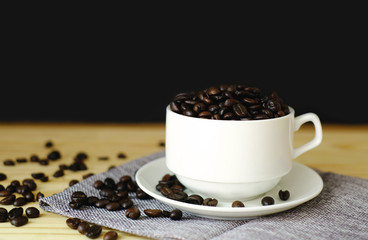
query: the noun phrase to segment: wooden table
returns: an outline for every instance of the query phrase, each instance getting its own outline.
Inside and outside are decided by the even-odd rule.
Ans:
[[[46,124],[0,123],[0,172],[6,173],[8,178],[0,183],[6,187],[14,179],[22,180],[30,177],[32,172],[43,172],[49,175],[49,182],[36,181],[38,185],[36,192],[40,191],[48,196],[61,191],[68,187],[69,182],[73,179],[82,180],[82,176],[88,173],[100,173],[106,171],[110,166],[123,164],[136,158],[165,149],[159,143],[165,140],[165,129],[164,124],[76,124],[69,123],[57,124]],[[323,125],[324,138],[322,144],[315,149],[300,156],[295,160],[309,166],[324,171],[330,171],[342,174],[368,179],[368,125]],[[46,212],[39,208],[38,204],[36,202],[27,204],[23,208],[34,206],[41,210],[40,218],[30,219],[29,223],[21,227],[14,227],[8,222],[0,224],[0,240],[7,239],[51,239],[55,240],[62,239],[88,239],[88,238],[67,227],[65,222],[67,218],[56,214]],[[34,153],[43,158],[50,152],[52,148],[46,148],[45,144],[49,139],[54,143],[53,149],[59,150],[62,154],[62,158],[45,166],[30,162],[18,163],[14,166],[4,166],[3,161],[7,159],[28,158]],[[52,176],[60,164],[71,164],[75,155],[80,152],[86,152],[89,157],[87,161],[88,170],[76,172],[67,171],[64,177],[56,178]],[[314,131],[311,125],[305,125],[295,134],[295,146],[301,145],[313,137]],[[142,239],[142,238],[118,231],[119,239]],[[124,159],[116,157],[120,153],[125,153],[128,158]],[[102,161],[97,158],[107,156],[109,160]],[[9,210],[14,207],[10,206],[1,206]],[[109,230],[104,228],[103,233]],[[98,239],[104,238],[102,234]]]

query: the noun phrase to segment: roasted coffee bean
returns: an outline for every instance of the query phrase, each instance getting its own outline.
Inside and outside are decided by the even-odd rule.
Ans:
[[[36,200],[38,201],[45,196],[44,195],[44,194],[40,192],[38,192],[36,196]]]
[[[79,181],[74,179],[69,182],[69,186],[72,186],[78,183],[79,183]]]
[[[128,191],[119,191],[115,194],[120,198],[118,199],[123,199],[128,197]]]
[[[0,192],[0,197],[1,197],[9,196],[13,193],[7,190],[3,190],[1,191]]]
[[[71,228],[72,229],[77,229],[78,226],[81,222],[81,220],[77,218],[68,218],[66,221],[67,226]]]
[[[28,161],[26,158],[17,158],[16,161],[18,163],[24,163]]]
[[[115,191],[112,189],[108,188],[104,188],[100,190],[99,193],[101,196],[106,198],[110,199],[115,195],[116,195]]]
[[[103,238],[103,240],[117,240],[118,236],[118,234],[114,231],[110,231],[106,232]]]
[[[262,198],[261,202],[263,206],[273,205],[275,203],[273,198],[269,196],[265,196],[267,197]]]
[[[152,217],[158,217],[162,215],[162,210],[158,209],[145,209],[144,212],[147,216]]]
[[[30,191],[29,187],[25,185],[19,185],[21,186],[17,186],[15,190],[16,190],[17,193],[22,194],[23,194]]]
[[[49,164],[49,160],[47,159],[41,159],[40,161],[39,159],[39,164],[45,166]]]
[[[33,154],[32,156],[31,154],[30,161],[33,162],[39,162],[40,159],[39,158],[37,155]]]
[[[49,178],[48,176],[44,176],[39,179],[43,182],[48,182]]]
[[[37,185],[33,179],[24,179],[22,182],[22,184],[28,187],[30,191],[32,191],[36,189],[37,187]]]
[[[11,181],[10,185],[14,187],[17,187],[21,185],[19,180],[14,180],[12,181]]]
[[[28,207],[25,211],[26,214],[28,218],[38,218],[40,214],[40,212],[37,208],[33,207]]]
[[[139,218],[140,216],[140,212],[138,208],[134,207],[130,207],[130,208],[126,210],[125,216],[131,219],[134,219],[135,220]]]
[[[203,201],[204,201],[202,197],[201,196],[196,194],[193,194],[189,196],[185,199],[185,203],[186,202],[191,204],[202,205]]]
[[[200,118],[209,118],[207,119],[211,118],[212,115],[210,111],[203,111],[199,113],[198,116]]]
[[[111,202],[107,199],[100,199],[95,202],[95,207],[99,208],[103,208],[109,203]]]
[[[47,156],[48,159],[53,161],[57,160],[61,158],[61,155],[59,151],[57,150],[53,150],[55,151],[50,152]]]
[[[19,197],[15,199],[13,203],[14,206],[22,206],[26,204],[27,204],[27,200],[23,197]]]
[[[0,184],[0,192],[6,189],[5,188],[4,186]]]
[[[118,202],[111,202],[107,204],[106,203],[105,208],[109,211],[114,211],[121,210],[123,208],[121,204]]]
[[[45,174],[41,172],[37,172],[39,173],[32,173],[31,176],[35,179],[40,179],[45,176]]]
[[[238,200],[237,200],[232,203],[232,207],[243,207],[246,205],[242,204],[244,203]]]
[[[101,156],[97,158],[99,159],[98,160],[104,161],[109,160],[109,157],[107,156]]]
[[[10,195],[5,197],[1,200],[0,199],[0,204],[3,205],[9,205],[13,204],[16,198],[16,196],[14,195]]]
[[[83,203],[82,203],[71,201],[70,203],[69,201],[69,206],[73,209],[77,210],[81,208],[83,205]]]
[[[85,234],[89,231],[90,226],[89,223],[85,222],[81,222],[78,226],[77,228],[78,232],[84,235]]]
[[[12,225],[17,227],[22,226],[28,223],[28,218],[25,216],[20,216],[16,217],[10,220],[10,222]]]
[[[74,202],[81,203],[83,204],[87,202],[87,196],[84,192],[80,191],[76,191],[74,192],[73,192],[71,196],[71,200]]]
[[[167,197],[174,200],[181,201],[185,201],[188,197],[188,195],[184,192],[173,192],[173,193],[168,195]]]
[[[153,198],[142,190],[143,189],[138,188],[137,187],[136,196],[138,199],[150,199]]]
[[[27,201],[28,202],[34,202],[35,198],[34,194],[30,191],[28,192],[26,192],[22,194],[23,196]]]
[[[8,213],[7,209],[0,207],[0,222],[6,222],[8,218]]]
[[[8,185],[5,190],[6,190],[11,193],[15,193],[16,191],[16,187],[12,186],[13,185]]]
[[[119,201],[119,202],[121,205],[123,209],[127,209],[132,207],[134,204],[132,200],[128,198],[126,198]]]
[[[104,179],[104,182],[105,188],[111,189],[115,190],[116,189],[116,185],[115,181],[111,178],[108,177]]]
[[[53,177],[57,178],[60,177],[64,176],[64,170],[62,169],[60,169],[56,171],[53,175]]]
[[[11,220],[12,219],[23,215],[23,208],[21,207],[17,207],[19,208],[14,208],[9,211],[8,214],[8,218]]]
[[[121,159],[123,159],[127,158],[127,155],[125,153],[121,152],[122,153],[118,153],[117,157]]]
[[[239,117],[243,118],[249,115],[249,114],[246,108],[243,104],[239,103],[234,105],[233,104],[233,109],[235,114]]]
[[[132,180],[131,176],[127,175],[122,175],[124,176],[120,177],[120,181],[124,183],[127,183],[132,181]]]
[[[98,180],[96,180],[93,185],[94,188],[99,189],[103,189],[105,186],[103,182],[104,181]]]
[[[100,199],[94,196],[89,196],[87,199],[87,205],[91,206],[95,206],[96,202]]]
[[[165,210],[162,210],[162,216],[165,217],[170,217],[170,212]]]
[[[182,211],[178,209],[176,209],[170,212],[170,219],[175,220],[180,220],[182,217]]]
[[[86,236],[89,238],[94,239],[100,236],[102,231],[102,227],[98,225],[97,225],[94,224],[89,227],[88,232],[86,232]]]
[[[78,153],[74,159],[74,161],[79,162],[83,161],[88,158],[88,155],[86,153],[82,152]]]
[[[6,179],[7,179],[7,175],[3,173],[0,173],[0,181],[2,181]]]
[[[290,192],[287,190],[284,191],[280,190],[278,194],[280,199],[285,201],[289,199],[290,195]]]
[[[13,160],[9,159],[8,160],[4,160],[3,164],[6,166],[14,166],[15,164],[15,162]]]
[[[54,145],[52,141],[47,141],[45,144],[46,149],[47,148],[50,148],[54,146],[52,145]]]
[[[217,206],[218,202],[218,201],[217,199],[208,198],[204,199],[203,204],[203,205],[208,206]]]

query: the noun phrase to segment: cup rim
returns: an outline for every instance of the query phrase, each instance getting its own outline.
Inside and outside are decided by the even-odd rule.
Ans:
[[[290,117],[295,115],[295,110],[290,106],[288,106],[290,112],[287,114],[283,116],[275,118],[264,119],[254,120],[238,120],[232,119],[234,120],[215,119],[211,119],[194,117],[188,116],[181,114],[175,112],[171,110],[170,105],[170,104],[166,106],[166,111],[168,111],[180,117],[192,119],[196,119],[200,121],[205,121],[228,122],[232,122],[230,123],[238,122],[245,123],[243,122],[252,123],[271,121],[275,121]]]

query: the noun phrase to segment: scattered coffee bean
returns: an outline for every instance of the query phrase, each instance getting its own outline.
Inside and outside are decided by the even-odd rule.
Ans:
[[[109,160],[109,157],[105,156],[101,156],[97,158],[99,159],[98,160],[104,161]]]
[[[7,179],[7,175],[3,173],[0,173],[0,181],[2,181],[6,179]]]
[[[87,154],[83,152],[79,152],[74,159],[75,162],[81,162],[88,158],[88,155]]]
[[[17,207],[19,208],[14,208],[9,211],[8,213],[8,217],[10,220],[23,215],[23,208],[21,207]]]
[[[48,159],[53,161],[57,160],[61,158],[61,155],[59,151],[57,150],[53,150],[55,151],[51,151],[47,156]]]
[[[38,192],[36,196],[36,200],[38,201],[45,196],[44,195],[44,194],[40,192]]]
[[[43,182],[48,182],[49,178],[48,176],[44,176],[39,179]]]
[[[73,209],[77,210],[81,208],[83,205],[83,203],[82,203],[71,201],[70,203],[69,201],[69,206]]]
[[[202,197],[200,195],[196,194],[193,194],[189,196],[185,199],[185,202],[198,205],[202,205],[203,201],[204,201]]]
[[[95,202],[95,207],[99,208],[103,208],[109,203],[111,202],[107,199],[100,199]]]
[[[122,153],[118,153],[117,157],[123,159],[127,158],[126,154],[121,152]]]
[[[16,187],[12,186],[13,185],[8,185],[5,190],[9,191],[11,193],[15,193],[16,191]]]
[[[88,232],[90,227],[89,223],[85,222],[81,222],[78,226],[77,228],[78,232],[84,235]]]
[[[21,185],[19,180],[14,180],[12,181],[11,181],[10,185],[16,187],[20,186]]]
[[[134,219],[135,220],[139,218],[140,217],[140,213],[139,209],[135,207],[130,207],[132,208],[127,209],[125,215],[127,217],[131,219]]]
[[[24,179],[22,182],[23,185],[28,187],[30,191],[32,191],[36,189],[37,187],[37,185],[33,179]]]
[[[47,148],[50,148],[54,146],[52,145],[54,145],[52,141],[47,141],[45,144],[46,149]]]
[[[97,197],[93,196],[89,196],[87,199],[87,205],[91,206],[95,206],[96,203],[99,199]]]
[[[134,204],[132,200],[129,198],[125,198],[121,200],[120,199],[120,203],[123,209],[127,209],[131,208]]]
[[[12,160],[8,159],[9,160],[4,160],[3,164],[6,166],[14,166],[15,164],[16,163]]]
[[[245,206],[244,203],[238,200],[237,200],[232,203],[232,207],[244,207]]]
[[[290,192],[287,190],[284,191],[280,190],[278,194],[280,199],[284,201],[288,200],[290,196]]]
[[[218,200],[213,198],[206,198],[205,200],[204,198],[203,205],[208,206],[215,206],[213,207],[217,206],[218,202]]]
[[[69,182],[69,186],[72,186],[78,183],[79,183],[79,181],[74,179],[75,180],[72,180]]]
[[[77,229],[78,226],[81,222],[81,220],[77,218],[68,218],[66,221],[67,226],[71,228],[72,229]]]
[[[4,186],[0,184],[0,192],[6,189],[5,188]]]
[[[3,189],[5,190],[1,190],[0,193],[0,197],[10,196],[12,193],[13,192]]]
[[[182,211],[178,209],[176,209],[170,212],[170,219],[175,220],[180,220],[182,217]]]
[[[45,174],[41,172],[37,172],[39,173],[31,173],[31,176],[35,179],[40,179],[45,176]]]
[[[144,212],[147,216],[152,217],[160,217],[162,214],[162,210],[158,209],[145,209]]]
[[[106,232],[103,238],[103,240],[117,240],[118,236],[118,234],[114,231],[110,231]]]
[[[261,202],[263,206],[273,205],[275,203],[273,198],[269,196],[265,196],[267,197],[262,198]]]
[[[37,208],[33,207],[28,207],[25,211],[26,214],[28,218],[38,218],[40,214],[40,212]]]
[[[23,196],[27,201],[28,202],[34,202],[35,198],[34,194],[30,191],[26,192],[22,194]]]
[[[22,226],[28,223],[28,218],[25,216],[20,216],[16,217],[10,220],[10,223],[15,226],[17,227]]]
[[[39,164],[45,166],[49,164],[49,160],[47,159],[41,159],[40,161],[39,159]]]
[[[27,204],[27,200],[23,197],[19,197],[15,199],[13,203],[14,206],[25,206],[23,205]]]
[[[18,163],[24,163],[28,161],[26,158],[17,158],[16,161]]]
[[[8,196],[7,196],[1,200],[0,199],[0,204],[5,205],[12,205],[14,202],[16,198],[16,196],[14,195],[10,195]]]
[[[60,169],[56,171],[56,172],[52,175],[56,178],[64,176],[64,170],[62,169]]]
[[[8,213],[7,209],[0,207],[0,222],[6,222],[8,218]]]
[[[33,162],[39,162],[40,159],[39,158],[37,155],[34,154],[30,156],[30,161]]]
[[[71,196],[71,200],[74,202],[81,203],[83,204],[87,202],[87,196],[84,192],[80,191],[76,191],[74,192],[73,192]]]
[[[21,186],[17,186],[15,189],[17,193],[22,194],[23,194],[30,191],[29,187],[25,185],[19,185]]]
[[[100,236],[100,235],[102,231],[102,227],[98,225],[97,225],[94,224],[90,226],[87,233],[86,234],[87,237],[93,239],[94,239]]]
[[[105,205],[105,209],[107,209],[109,211],[114,211],[121,210],[123,208],[121,204],[118,202],[111,202]]]

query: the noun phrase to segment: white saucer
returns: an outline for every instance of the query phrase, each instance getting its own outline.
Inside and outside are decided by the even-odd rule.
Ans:
[[[141,189],[154,198],[171,206],[198,216],[209,218],[231,220],[252,218],[260,216],[272,214],[284,211],[295,207],[317,196],[321,191],[323,187],[323,182],[321,178],[315,171],[308,167],[294,161],[292,170],[285,176],[281,180],[279,184],[275,188],[263,195],[255,199],[244,202],[245,207],[241,208],[232,208],[230,202],[221,202],[215,207],[196,205],[182,202],[166,198],[155,188],[161,178],[168,173],[173,174],[166,166],[164,156],[146,164],[139,169],[136,174],[136,182]],[[261,199],[265,196],[270,196],[274,198],[276,204],[268,206],[262,206]],[[285,201],[280,200],[278,196],[279,190],[288,190],[290,193],[290,198]],[[185,190],[189,194],[194,194],[189,190]]]

